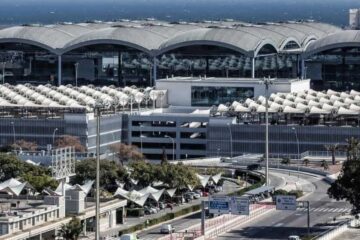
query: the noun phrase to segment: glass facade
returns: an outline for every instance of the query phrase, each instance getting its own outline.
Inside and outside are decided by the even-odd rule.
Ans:
[[[314,89],[319,90],[325,89],[344,90],[352,90],[350,89],[360,90],[360,48],[356,47],[348,47],[344,48],[339,48],[333,49],[316,54],[310,57],[306,61],[306,73],[307,77],[313,80]]]
[[[279,54],[271,54],[273,55],[260,56],[255,59],[255,77],[261,78],[266,77],[289,78],[293,78],[299,76],[298,57],[297,55]]]
[[[193,86],[191,89],[191,102],[192,106],[210,106],[214,105],[225,104],[229,102],[231,103],[236,100],[236,101],[243,100],[254,97],[254,88],[248,87],[229,87],[199,86]]]
[[[57,65],[58,57],[54,54],[48,51],[38,47],[26,44],[16,43],[5,43],[0,45],[0,81],[13,84],[22,83],[40,83],[47,84],[45,83],[55,84],[57,80]]]
[[[89,84],[100,85],[108,85],[129,86],[133,85],[140,86],[149,86],[152,78],[152,74],[153,60],[145,53],[135,49],[123,46],[115,45],[92,45],[73,50],[62,56],[62,67],[63,75],[62,80],[64,84],[70,83],[75,85],[76,79],[79,85]]]
[[[205,45],[197,45],[193,46],[182,47],[168,52],[157,57],[157,78],[164,78],[173,76],[203,76],[205,75],[213,77],[251,77],[252,63],[252,59],[232,50],[215,46]]]

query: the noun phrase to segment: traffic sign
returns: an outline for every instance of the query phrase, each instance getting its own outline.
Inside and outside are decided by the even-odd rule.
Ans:
[[[250,203],[248,198],[244,197],[233,197],[235,196],[231,197],[230,202],[231,213],[234,215],[249,215],[249,209]]]
[[[230,210],[229,204],[229,200],[227,196],[209,196],[209,213],[216,214],[228,214]]]
[[[292,195],[277,195],[276,198],[276,209],[279,210],[290,210],[295,211],[297,208],[296,196]]]

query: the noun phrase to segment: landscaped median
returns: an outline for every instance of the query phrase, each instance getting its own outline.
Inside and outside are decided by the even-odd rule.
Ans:
[[[159,217],[151,219],[148,220],[148,224],[145,223],[147,222],[142,223],[132,226],[127,229],[120,231],[119,234],[120,235],[128,233],[132,233],[137,231],[142,230],[148,227],[156,225],[167,221],[172,220],[178,217],[183,216],[187,214],[195,212],[200,210],[201,206],[202,205],[194,205],[177,211],[171,212]]]

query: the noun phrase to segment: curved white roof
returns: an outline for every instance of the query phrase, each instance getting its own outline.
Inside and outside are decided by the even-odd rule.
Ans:
[[[196,44],[206,44],[215,45],[228,48],[254,57],[264,45],[269,44],[277,51],[286,50],[287,43],[294,43],[298,45],[300,49],[305,48],[309,41],[323,38],[327,35],[341,31],[340,28],[327,24],[307,21],[295,22],[253,24],[238,22],[215,21],[211,22],[207,21],[198,23],[170,23],[150,20],[148,21],[124,21],[104,23],[83,23],[71,24],[39,25],[16,26],[0,29],[0,43],[12,43],[12,42],[29,44],[46,49],[56,54],[62,54],[73,49],[84,46],[98,44],[111,44],[127,46],[154,55],[179,47]]]
[[[311,43],[309,45],[304,53],[305,57],[308,56],[324,51],[336,48],[353,46],[354,47],[360,47],[360,31],[356,30],[345,30],[347,31],[336,32]]]

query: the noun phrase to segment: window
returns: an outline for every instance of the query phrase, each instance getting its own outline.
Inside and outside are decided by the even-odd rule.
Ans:
[[[237,101],[244,100],[248,98],[254,98],[254,88],[248,87],[218,87],[208,86],[210,87],[202,86],[194,86],[191,90],[191,96],[192,106],[210,106],[214,105],[225,104],[229,101],[231,103],[236,100]]]

